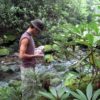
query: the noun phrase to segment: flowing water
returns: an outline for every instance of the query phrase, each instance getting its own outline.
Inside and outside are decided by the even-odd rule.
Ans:
[[[14,61],[11,61],[10,59],[12,59],[8,57],[7,59],[2,59],[1,63],[0,64],[0,87],[8,86],[9,82],[12,80],[20,80],[20,66],[19,68],[20,64],[20,62],[16,57]],[[69,67],[77,63],[77,60],[71,60],[69,61],[55,62],[54,62],[47,64],[37,64],[35,70],[35,71],[41,75],[45,74],[45,73],[47,74],[48,73],[52,75],[53,73],[55,78],[60,76],[60,78],[62,74],[63,75],[67,70],[68,72]],[[9,61],[7,61],[8,59],[9,59]]]
[[[50,76],[52,79],[52,84],[56,84],[61,82],[63,77],[64,77],[64,74],[70,70],[72,66],[76,64],[78,62],[79,62],[80,55],[83,56],[85,56],[85,53],[83,52],[80,52],[76,53],[77,58],[73,57],[71,60],[67,60],[58,62],[57,61],[47,64],[37,64],[35,68],[35,70],[38,74],[39,72],[40,77],[43,76]],[[20,65],[21,63],[19,59],[18,58],[18,57],[11,55],[12,56],[4,57],[0,58],[0,86],[7,86],[11,80],[20,80]]]

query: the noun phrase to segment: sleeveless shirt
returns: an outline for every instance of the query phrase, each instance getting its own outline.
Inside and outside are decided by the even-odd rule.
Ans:
[[[30,33],[26,32],[23,34],[22,35],[20,39],[20,42],[19,43],[21,43],[21,41],[25,38],[29,39],[28,40],[28,45],[26,50],[26,54],[31,54],[29,55],[34,54],[35,46],[34,40],[33,39]],[[35,67],[35,58],[24,58],[22,61],[22,66],[25,67]]]

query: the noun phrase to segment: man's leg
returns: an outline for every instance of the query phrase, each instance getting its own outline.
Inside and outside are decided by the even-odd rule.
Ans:
[[[34,100],[35,94],[34,96],[35,92],[34,89],[36,82],[35,84],[36,81],[34,77],[35,77],[35,71],[34,70],[36,69],[31,68],[33,67],[27,68],[21,67],[21,74],[22,84],[21,89],[22,87],[22,100]]]

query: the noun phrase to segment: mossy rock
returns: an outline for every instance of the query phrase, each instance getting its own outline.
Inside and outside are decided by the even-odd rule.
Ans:
[[[68,72],[70,73],[66,74],[66,78],[64,83],[65,85],[66,86],[73,90],[77,89],[79,82],[78,76],[76,72],[76,74],[72,72]]]
[[[9,67],[5,66],[1,66],[0,70],[3,72],[7,72],[11,70]]]
[[[4,40],[5,42],[14,41],[16,38],[16,36],[12,35],[4,35]]]
[[[4,56],[9,55],[10,52],[8,48],[0,48],[0,56]]]
[[[53,44],[52,47],[54,51],[58,51],[59,52],[61,48],[56,44]]]
[[[44,48],[44,52],[48,52],[53,51],[52,45],[45,45]]]
[[[54,57],[52,55],[48,54],[47,55],[46,54],[44,58],[46,62],[50,62],[54,61]]]

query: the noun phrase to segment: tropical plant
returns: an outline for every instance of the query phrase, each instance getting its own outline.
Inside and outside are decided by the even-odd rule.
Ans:
[[[95,71],[97,74],[97,70],[96,69],[100,67],[100,64],[98,62],[99,58],[98,60],[99,56],[99,52],[98,54],[96,50],[98,49],[96,48],[99,44],[100,46],[100,38],[99,25],[95,22],[89,22],[91,23],[86,23],[79,25],[78,25],[72,29],[73,33],[76,35],[75,38],[76,36],[75,40],[76,44],[80,44],[86,46],[87,47],[86,51],[87,49],[87,55],[81,59],[77,65],[78,67],[84,60],[89,59],[89,64],[93,66],[93,72],[92,70],[94,76]]]
[[[72,96],[76,98],[73,100],[99,100],[98,96],[99,98],[100,96],[100,89],[99,89],[94,92],[93,93],[93,88],[91,83],[89,83],[86,89],[86,96],[81,90],[77,89],[76,88],[76,92],[72,91],[71,90],[71,94],[74,95]]]
[[[16,81],[12,80],[10,81],[8,86],[0,87],[0,100],[21,100],[21,91],[20,84],[21,86],[21,81]]]
[[[56,88],[52,87],[50,88],[50,92],[43,91],[45,92],[41,91],[39,92],[41,95],[51,100],[65,100],[69,97],[69,93],[65,90],[67,89],[63,87]]]
[[[21,92],[19,87],[3,87],[1,88],[0,89],[0,99],[3,100],[21,100]]]

